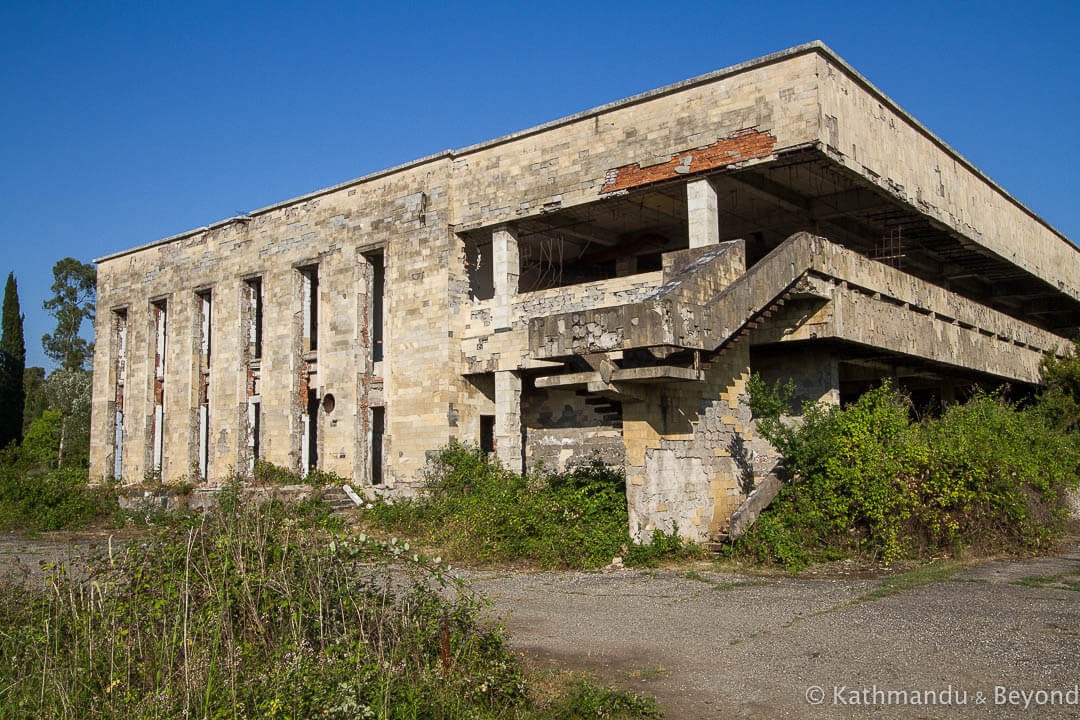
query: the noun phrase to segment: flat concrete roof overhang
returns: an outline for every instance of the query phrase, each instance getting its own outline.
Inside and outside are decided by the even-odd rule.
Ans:
[[[684,174],[607,195],[596,201],[514,221],[523,243],[534,235],[563,234],[591,247],[590,258],[605,259],[647,244],[663,249],[674,237],[685,236],[687,219],[686,182],[706,176],[717,189],[721,240],[746,239],[748,267],[798,231],[808,231],[937,286],[1064,337],[1074,337],[1080,329],[1080,299],[967,238],[839,162],[821,144],[778,150],[772,157],[697,174]],[[483,227],[470,232],[483,234]]]
[[[774,148],[769,156],[708,171],[722,196],[722,239],[746,237],[750,264],[795,231],[811,231],[924,279],[1059,334],[1073,335],[1080,323],[1080,252],[1066,237],[1009,194],[900,107],[823,43],[815,41],[457,150],[448,150],[216,223],[98,259],[100,263],[340,191],[356,187],[427,164],[445,162],[506,147],[510,153],[516,142],[553,130],[747,74],[757,73],[813,55],[821,60],[820,70],[838,77],[857,94],[892,116],[936,163],[956,165],[974,183],[982,199],[998,204],[1010,221],[1031,228],[1037,241],[1026,248],[994,227],[985,227],[986,237],[960,219],[948,217],[926,197],[909,196],[905,188],[836,147],[847,125],[865,133],[872,119],[852,110],[838,121],[828,112],[842,112],[821,83],[817,98],[821,125],[816,136],[798,145]],[[596,199],[606,207],[629,207],[645,196],[669,205],[676,225],[685,174],[668,182],[603,194]],[[556,216],[537,207],[512,220],[542,228]],[[559,219],[571,221],[596,203],[590,202],[560,209]],[[1043,249],[1062,262],[1039,260]],[[692,149],[658,147],[658,153]],[[475,230],[479,225],[466,225],[454,229]]]

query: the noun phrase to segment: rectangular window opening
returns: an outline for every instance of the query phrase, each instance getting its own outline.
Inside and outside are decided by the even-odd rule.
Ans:
[[[155,333],[154,348],[155,356],[153,382],[153,395],[152,464],[153,472],[161,474],[164,445],[164,415],[167,336],[167,302],[163,300],[152,304]]]
[[[471,235],[465,235],[464,240],[464,264],[469,285],[470,299],[478,301],[494,298],[494,282],[492,256],[493,250],[490,238],[479,239]]]
[[[318,320],[319,316],[318,307],[319,286],[318,267],[313,265],[301,269],[303,289],[303,346],[304,352],[312,352],[318,349]]]
[[[307,395],[306,412],[303,419],[304,427],[304,434],[303,461],[305,474],[318,469],[318,412],[320,405],[317,389],[313,388],[308,388]]]
[[[212,306],[211,293],[207,291],[196,294],[200,319],[199,358],[198,376],[199,380],[199,421],[198,436],[199,442],[197,462],[199,475],[202,480],[207,480],[209,471],[210,423],[209,402],[209,393],[212,341]]]
[[[383,485],[383,451],[385,412],[385,407],[371,407],[371,431],[370,460],[370,480],[372,485]]]
[[[263,323],[263,295],[261,278],[254,278],[246,281],[248,305],[248,337],[249,357],[255,361],[262,358]]]
[[[373,362],[378,362],[384,359],[384,308],[385,286],[385,269],[383,252],[369,254],[366,257],[372,268],[372,294],[370,306],[371,310],[371,337]]]
[[[261,403],[258,401],[249,401],[248,406],[248,422],[249,472],[253,477],[255,470],[255,465],[260,457],[260,435],[261,413]]]
[[[114,407],[115,413],[113,433],[113,466],[112,475],[114,480],[122,480],[124,421],[124,404],[126,380],[127,314],[127,310],[119,310],[114,313],[115,338],[114,342],[115,352],[115,372],[116,382],[114,390]]]
[[[490,454],[495,451],[495,415],[480,415],[480,435],[479,442],[481,451],[485,453]]]

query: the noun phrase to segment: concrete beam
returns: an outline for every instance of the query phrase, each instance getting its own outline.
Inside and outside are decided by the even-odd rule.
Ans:
[[[593,371],[583,371],[585,372],[570,373],[538,377],[535,380],[535,385],[538,389],[561,388],[565,389],[574,388],[583,388],[592,382],[601,382],[601,377],[599,372]]]
[[[677,366],[645,366],[647,367],[626,368],[615,370],[612,375],[612,382],[651,383],[698,382],[702,380],[701,373],[695,369]]]

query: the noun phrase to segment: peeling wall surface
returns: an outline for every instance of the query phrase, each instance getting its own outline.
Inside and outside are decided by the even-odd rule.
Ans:
[[[415,491],[431,452],[451,440],[482,443],[509,468],[562,470],[596,458],[625,472],[631,532],[642,540],[658,529],[702,541],[725,534],[731,515],[777,463],[774,451],[754,435],[745,386],[752,373],[799,382],[799,399],[841,403],[843,389],[904,373],[949,402],[964,383],[1037,383],[1042,354],[1060,351],[1080,323],[1080,255],[1075,246],[975,169],[820,43],[809,44],[464,149],[445,152],[99,260],[90,475],[95,479],[219,482],[233,471],[249,472],[256,458],[304,472],[318,468],[394,496]]]
[[[526,465],[531,468],[539,466],[549,471],[564,472],[575,463],[588,463],[595,459],[609,466],[623,466],[625,455],[622,431],[622,409],[620,401],[594,396],[585,391],[555,390],[539,390],[526,393],[522,409],[528,442],[526,448]]]

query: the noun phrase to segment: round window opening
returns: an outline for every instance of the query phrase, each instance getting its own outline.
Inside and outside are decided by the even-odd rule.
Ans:
[[[326,394],[323,398],[322,402],[324,411],[328,414],[333,412],[335,405],[335,399],[333,394]]]

